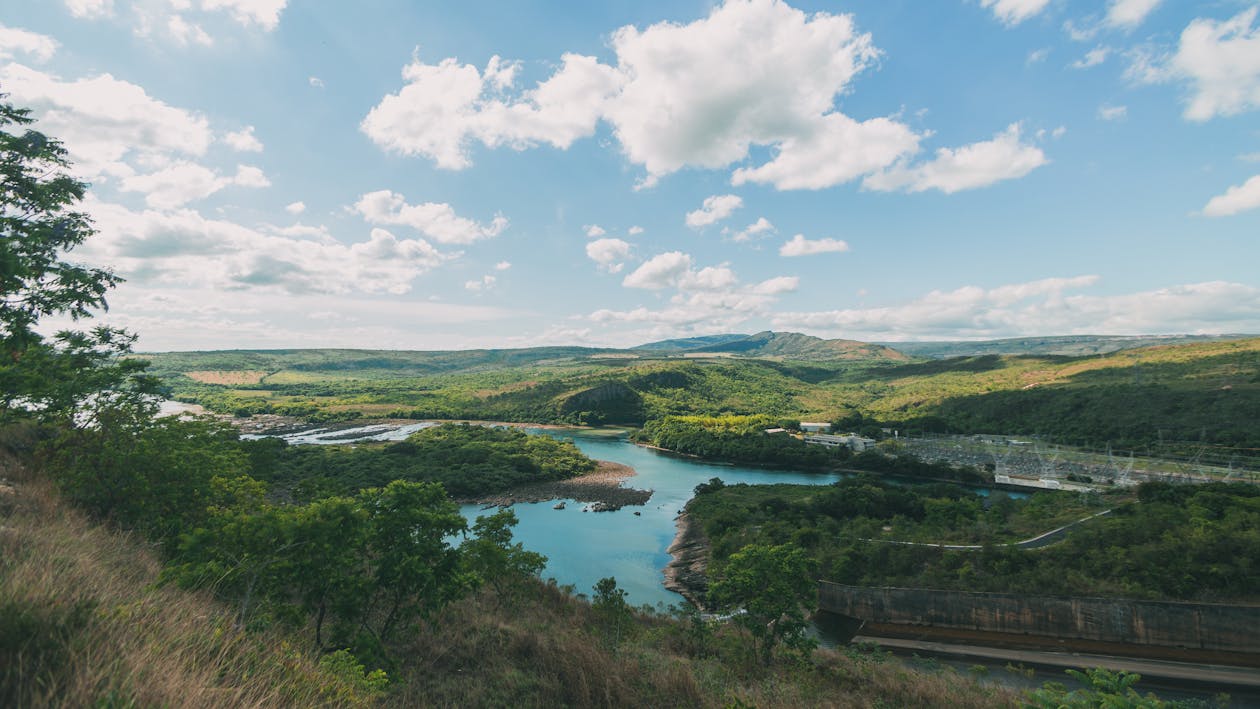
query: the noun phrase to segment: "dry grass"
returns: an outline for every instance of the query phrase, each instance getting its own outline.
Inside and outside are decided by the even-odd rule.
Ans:
[[[46,481],[31,477],[9,459],[0,461],[0,475],[14,490],[0,502],[0,636],[0,706],[96,706],[266,707],[351,705],[364,701],[355,688],[321,672],[314,657],[290,647],[280,636],[233,631],[228,613],[207,596],[153,586],[161,563],[138,539],[97,526],[64,505]]]
[[[403,686],[389,699],[404,706],[449,707],[486,706],[571,707],[725,707],[737,701],[764,709],[776,707],[1008,707],[1016,704],[1019,696],[1002,688],[986,687],[951,672],[932,674],[910,670],[893,661],[882,662],[820,649],[805,661],[783,660],[769,670],[759,667],[745,652],[744,638],[731,628],[720,630],[703,653],[698,653],[678,622],[659,618],[638,617],[634,631],[614,650],[600,632],[601,622],[590,606],[556,588],[539,584],[526,601],[504,605],[487,592],[450,607],[427,632],[421,633],[399,653],[409,659],[398,680]]]
[[[316,658],[279,633],[233,631],[230,612],[205,595],[153,585],[161,565],[157,556],[136,538],[98,526],[64,505],[47,482],[24,473],[0,452],[0,477],[13,491],[0,491],[0,706],[159,706],[204,707],[362,706],[376,702],[407,707],[619,707],[623,706],[722,707],[738,702],[757,707],[995,707],[1015,705],[1019,696],[951,673],[931,674],[912,671],[894,663],[820,650],[807,660],[782,660],[769,671],[750,660],[743,638],[732,628],[720,629],[701,651],[678,621],[639,616],[616,648],[603,633],[603,622],[590,605],[551,585],[530,582],[514,600],[495,596],[488,588],[450,607],[392,652],[398,660],[387,695],[371,695],[359,684],[322,672]]]
[[[186,376],[198,382],[218,385],[233,386],[259,384],[268,373],[264,371],[252,370],[200,370],[185,372]]]

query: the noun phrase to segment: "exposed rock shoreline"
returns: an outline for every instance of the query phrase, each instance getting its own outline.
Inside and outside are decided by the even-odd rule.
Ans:
[[[654,491],[622,487],[621,482],[637,474],[633,467],[609,461],[597,461],[598,466],[594,472],[567,480],[537,483],[521,486],[505,492],[461,500],[460,503],[505,506],[521,503],[532,503],[563,499],[570,499],[578,502],[591,503],[593,511],[613,511],[625,506],[642,506],[650,499]]]
[[[668,589],[678,593],[701,610],[706,610],[705,601],[708,589],[707,568],[709,541],[698,525],[691,522],[687,513],[683,512],[676,519],[677,534],[667,551],[671,556],[671,560],[664,570],[665,581],[664,586]]]

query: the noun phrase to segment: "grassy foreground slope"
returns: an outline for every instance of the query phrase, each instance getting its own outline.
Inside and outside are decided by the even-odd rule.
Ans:
[[[301,628],[237,629],[232,622],[234,612],[208,595],[155,585],[162,562],[137,536],[102,527],[66,505],[48,482],[5,459],[0,462],[0,652],[0,706],[179,706],[184,707],[435,706],[653,706],[866,707],[889,706],[995,707],[1015,705],[1019,697],[1008,689],[981,686],[954,673],[920,673],[878,656],[820,650],[806,660],[765,669],[746,655],[744,642],[733,627],[703,630],[672,619],[633,613],[614,638],[598,609],[563,589],[537,582],[508,599],[489,588],[451,605],[397,648],[399,660],[386,676],[366,674],[355,661],[314,651]]]

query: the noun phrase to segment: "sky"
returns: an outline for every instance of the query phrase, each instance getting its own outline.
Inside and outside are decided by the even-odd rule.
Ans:
[[[407,0],[0,0],[0,93],[38,118],[35,128],[64,142],[76,175],[92,185],[83,207],[99,232],[70,255],[74,261],[111,267],[123,278],[100,321],[137,332],[140,350],[325,347],[440,349],[550,345],[626,346],[672,337],[771,329],[870,341],[938,340],[1086,334],[1260,333],[1260,2],[1237,0],[868,0],[784,3],[776,0],[420,3]]]

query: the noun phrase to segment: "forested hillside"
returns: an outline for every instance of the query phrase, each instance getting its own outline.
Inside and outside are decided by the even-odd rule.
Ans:
[[[281,413],[321,420],[369,416],[637,425],[668,415],[756,415],[841,422],[847,427],[890,427],[912,431],[1038,435],[1057,441],[1088,446],[1145,450],[1177,443],[1183,453],[1203,444],[1236,449],[1260,448],[1260,430],[1250,423],[1260,419],[1260,338],[1131,349],[1106,355],[1079,357],[992,355],[901,363],[882,356],[870,359],[802,361],[714,356],[677,357],[606,352],[586,357],[564,348],[524,364],[493,364],[484,352],[472,352],[462,364],[457,352],[441,354],[447,373],[431,373],[430,354],[321,351],[285,353],[185,353],[154,355],[155,368],[177,397],[225,413]]]

